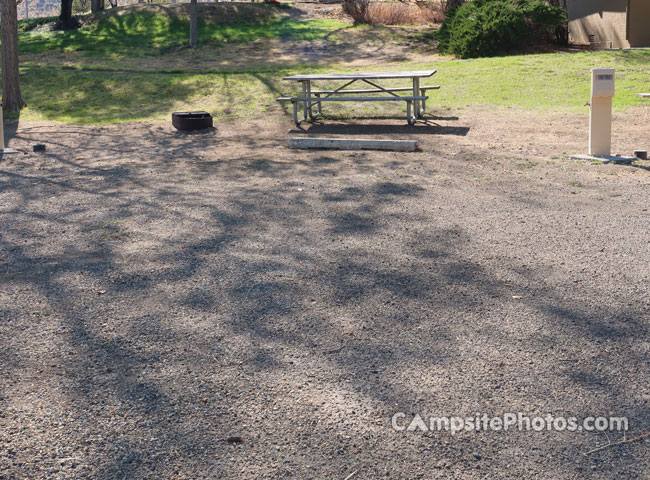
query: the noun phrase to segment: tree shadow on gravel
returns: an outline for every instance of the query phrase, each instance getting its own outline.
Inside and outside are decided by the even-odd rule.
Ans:
[[[424,134],[431,135],[445,135],[466,136],[469,132],[469,127],[455,126],[443,126],[434,124],[422,123],[418,123],[412,126],[407,124],[401,125],[390,124],[382,125],[378,124],[366,125],[334,123],[318,123],[310,125],[304,132],[311,134],[321,135],[325,134],[348,135],[380,135],[393,134],[420,135]],[[303,129],[294,129],[289,133],[302,133]],[[403,116],[398,118],[403,120]],[[365,116],[364,119],[370,119]]]
[[[394,413],[463,416],[485,414],[628,415],[635,435],[647,430],[650,422],[643,395],[647,395],[647,306],[641,297],[617,308],[615,294],[596,297],[587,287],[575,286],[569,291],[534,259],[535,247],[510,253],[503,233],[488,250],[474,228],[485,207],[452,187],[417,174],[421,158],[410,155],[408,163],[367,153],[319,154],[306,161],[298,152],[283,152],[273,157],[261,151],[271,140],[252,140],[243,154],[227,150],[237,137],[207,137],[199,149],[195,139],[145,129],[141,145],[119,148],[111,131],[84,132],[84,153],[69,150],[63,137],[53,153],[3,164],[0,170],[0,235],[3,371],[2,398],[8,435],[30,460],[13,461],[7,446],[0,449],[10,476],[46,477],[54,472],[104,478],[202,478],[339,478],[359,468],[369,477],[416,478],[481,475],[519,478],[550,471],[554,476],[637,477],[648,471],[645,443],[616,446],[589,457],[582,455],[602,442],[599,434],[558,432],[467,432],[459,433],[394,432],[389,423]],[[38,132],[23,131],[16,138],[29,143]],[[512,208],[511,192],[501,192],[504,208]],[[65,432],[57,429],[58,418],[65,422]],[[543,204],[528,208],[547,213]],[[218,156],[202,156],[211,148]]]

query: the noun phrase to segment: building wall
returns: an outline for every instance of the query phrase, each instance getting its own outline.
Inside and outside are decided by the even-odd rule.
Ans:
[[[569,36],[569,42],[576,44],[591,44],[604,48],[628,48],[630,44],[627,39],[627,12],[628,0],[568,0]],[[647,0],[639,0],[638,3],[647,3]]]
[[[630,46],[635,47],[650,47],[650,1],[646,0],[630,0],[628,24],[629,31],[628,32]]]

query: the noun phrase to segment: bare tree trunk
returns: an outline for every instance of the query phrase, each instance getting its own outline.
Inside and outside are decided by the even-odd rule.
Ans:
[[[91,12],[93,13],[97,13],[103,10],[104,8],[104,4],[103,0],[91,0]]]
[[[197,0],[191,0],[190,9],[190,47],[195,48],[198,44],[198,19],[197,4]]]
[[[445,12],[454,8],[461,6],[464,2],[465,4],[465,0],[444,0],[441,2],[442,8],[442,10]]]
[[[72,6],[73,0],[61,0],[61,12],[59,18],[59,24],[62,29],[68,29],[76,27],[74,26],[72,18]]]
[[[17,20],[17,7],[16,0],[0,0],[0,9],[2,32],[2,106],[8,111],[18,111],[26,105],[21,95],[19,72],[18,39]]]
[[[568,7],[567,0],[549,0],[549,4],[559,7],[564,9],[567,15],[567,19],[565,24],[556,28],[556,41],[561,44],[568,45],[569,41],[568,30]]]

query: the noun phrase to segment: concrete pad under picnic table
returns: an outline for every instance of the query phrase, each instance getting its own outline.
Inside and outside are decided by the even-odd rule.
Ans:
[[[300,137],[293,137],[289,139],[288,146],[293,149],[324,149],[347,150],[384,150],[393,151],[412,152],[417,149],[417,140],[397,140],[375,139],[326,138]]]

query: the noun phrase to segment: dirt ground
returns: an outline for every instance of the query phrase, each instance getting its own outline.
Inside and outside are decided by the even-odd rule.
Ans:
[[[2,157],[0,168],[0,479],[121,478],[322,479],[482,479],[642,479],[650,477],[650,438],[587,452],[606,444],[650,432],[650,269],[649,226],[650,161],[626,165],[598,165],[566,159],[565,154],[585,151],[587,118],[485,108],[439,112],[425,124],[410,128],[399,118],[324,122],[298,131],[287,116],[217,124],[214,130],[183,135],[167,124],[136,123],[99,128],[24,122],[9,132],[11,146],[28,153]],[[397,432],[390,425],[397,412],[427,416],[503,415],[626,416],[630,425],[627,433],[533,431]],[[294,151],[285,148],[292,135],[417,138],[421,148],[415,153]],[[650,108],[616,114],[614,146],[622,153],[649,146]],[[47,144],[46,154],[30,153],[36,141]]]

